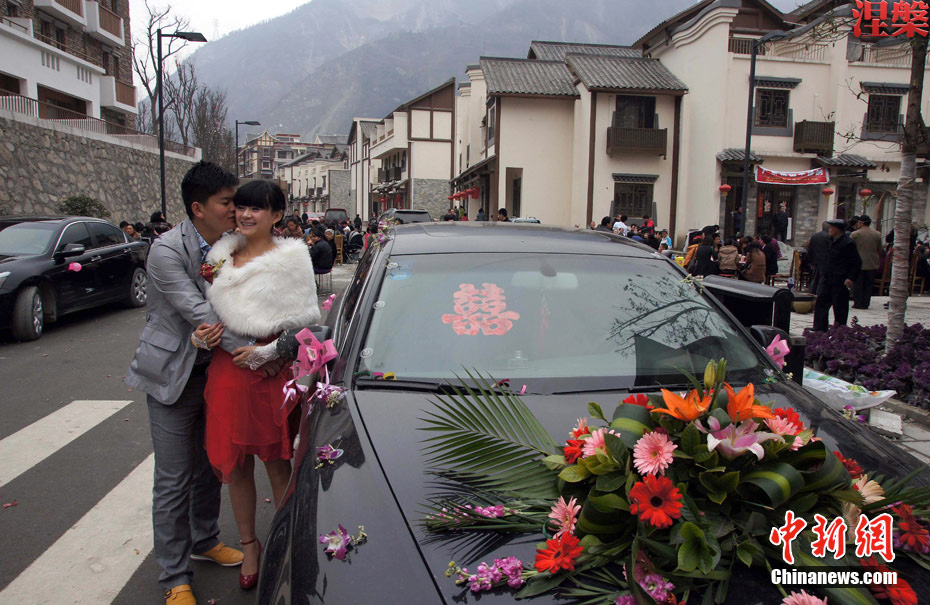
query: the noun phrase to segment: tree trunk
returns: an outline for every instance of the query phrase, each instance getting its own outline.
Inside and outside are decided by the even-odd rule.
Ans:
[[[912,42],[912,61],[902,155],[901,172],[897,190],[897,199],[895,210],[893,259],[887,332],[885,345],[887,353],[893,350],[903,335],[909,287],[910,263],[910,236],[913,202],[916,177],[916,154],[918,143],[926,145],[924,138],[924,124],[920,111],[928,41],[926,37],[917,36]]]

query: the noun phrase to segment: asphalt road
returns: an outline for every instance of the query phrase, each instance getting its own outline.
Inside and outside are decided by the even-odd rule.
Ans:
[[[126,386],[123,380],[145,322],[146,309],[128,309],[110,306],[65,317],[48,327],[41,340],[21,344],[0,338],[0,504],[11,504],[0,510],[0,533],[3,537],[4,554],[0,559],[0,602],[15,602],[160,604],[164,602],[157,580],[160,570],[151,551],[151,444],[145,395]],[[254,593],[243,593],[238,587],[238,568],[225,569],[213,564],[194,562],[194,590],[200,604],[212,599],[225,605],[252,603]],[[268,480],[260,463],[256,468],[258,495],[257,523],[260,537],[268,528],[274,512]],[[220,539],[236,545],[238,536],[224,487]],[[333,290],[340,292],[350,282],[355,266],[337,267],[333,275]],[[321,301],[331,292],[320,292]]]

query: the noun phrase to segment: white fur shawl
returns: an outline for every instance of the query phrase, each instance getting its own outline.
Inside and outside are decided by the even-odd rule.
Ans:
[[[299,239],[275,239],[275,248],[240,267],[234,266],[232,254],[246,245],[245,237],[238,234],[227,234],[217,241],[207,256],[207,262],[214,264],[223,259],[224,263],[220,268],[207,292],[207,296],[220,319],[228,329],[238,334],[259,338],[273,335],[285,329],[302,327],[319,322],[321,315],[318,304],[313,268],[307,245]]]

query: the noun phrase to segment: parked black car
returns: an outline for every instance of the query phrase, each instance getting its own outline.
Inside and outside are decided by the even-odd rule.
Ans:
[[[0,217],[0,329],[10,330],[16,340],[35,340],[41,336],[45,325],[68,313],[117,301],[136,307],[145,306],[147,278],[144,265],[149,244],[139,241],[130,241],[123,231],[107,221],[88,217],[29,217]]]
[[[380,215],[378,219],[379,223],[383,221],[393,222],[396,221],[396,224],[403,224],[427,222],[432,222],[432,218],[428,211],[415,209],[402,209],[390,208]]]
[[[917,460],[859,424],[845,419],[778,371],[761,346],[719,301],[686,278],[680,266],[647,247],[609,233],[496,223],[430,223],[396,227],[393,239],[366,251],[348,288],[335,303],[319,336],[334,338],[340,357],[330,364],[331,381],[346,388],[346,399],[331,408],[320,404],[304,410],[291,483],[268,534],[260,575],[259,603],[512,603],[512,592],[494,591],[476,597],[444,576],[450,560],[472,569],[478,562],[513,555],[531,563],[541,535],[429,536],[422,527],[424,504],[437,488],[438,479],[429,474],[421,449],[429,435],[418,429],[436,397],[468,369],[509,381],[514,393],[527,386],[521,398],[560,443],[591,400],[612,407],[632,390],[654,392],[661,386],[677,390],[688,388],[675,366],[702,373],[708,358],[728,358],[728,379],[736,388],[752,381],[763,401],[774,400],[779,407],[793,406],[826,445],[858,460],[864,467],[891,476],[921,467]],[[782,602],[765,572],[743,570],[731,584],[727,602],[737,604]],[[363,525],[369,540],[350,552],[350,562],[327,557],[318,538],[341,525],[353,534]],[[497,323],[467,322],[452,296],[473,286],[481,299],[496,299]],[[317,464],[316,448],[331,444],[345,453],[332,464]],[[930,573],[911,580],[918,594],[930,588]],[[396,381],[372,378],[377,372],[394,372]],[[561,602],[546,595],[532,602]],[[916,481],[930,485],[927,470]]]

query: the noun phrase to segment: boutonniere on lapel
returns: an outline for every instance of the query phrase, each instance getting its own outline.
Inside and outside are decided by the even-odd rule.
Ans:
[[[214,264],[203,262],[200,269],[200,274],[207,283],[212,284],[221,267],[224,263],[226,259],[221,259]]]

